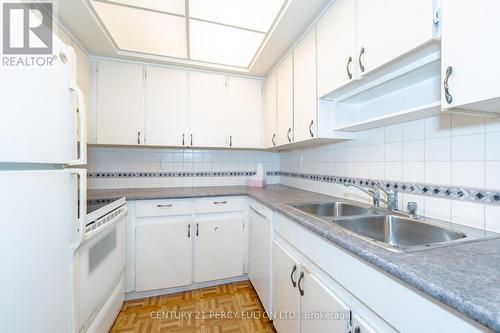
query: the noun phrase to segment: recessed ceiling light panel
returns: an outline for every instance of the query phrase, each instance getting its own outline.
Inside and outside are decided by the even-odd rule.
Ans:
[[[159,11],[181,15],[185,15],[185,0],[106,0],[112,3],[114,3],[143,8],[152,10]]]
[[[189,0],[189,13],[190,17],[244,28],[264,32],[268,32],[286,0],[193,0]]]
[[[264,38],[265,34],[201,21],[190,19],[190,55],[191,59],[201,61],[240,67],[248,67]]]
[[[186,29],[185,18],[167,14],[133,8],[96,1],[91,1],[92,4],[102,22],[117,45],[118,49],[172,57],[183,58],[187,58],[186,35]]]

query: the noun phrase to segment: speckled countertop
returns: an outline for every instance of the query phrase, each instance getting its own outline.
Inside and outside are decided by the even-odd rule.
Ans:
[[[412,286],[491,329],[500,332],[500,239],[489,240],[411,253],[395,253],[381,248],[341,230],[330,223],[326,223],[291,208],[285,204],[316,201],[334,201],[334,197],[280,185],[271,185],[263,189],[248,188],[244,186],[179,188],[131,189],[88,190],[89,200],[114,198],[124,196],[130,200],[181,198],[244,195],[248,195],[259,202],[292,219],[312,231]]]

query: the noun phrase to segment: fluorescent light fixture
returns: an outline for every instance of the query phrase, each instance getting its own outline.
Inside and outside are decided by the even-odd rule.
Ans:
[[[191,59],[201,61],[240,67],[248,67],[264,38],[265,34],[221,25],[192,19],[190,21],[190,51]]]
[[[187,58],[186,33],[186,29],[185,18],[152,11],[143,10],[117,5],[96,1],[91,1],[102,22],[117,45],[118,49],[172,57],[183,58]]]
[[[108,2],[143,8],[158,11],[181,15],[185,16],[185,0],[107,0]]]
[[[189,14],[191,18],[196,18],[209,21],[243,28],[263,32],[268,32],[286,0],[193,0],[189,0]]]

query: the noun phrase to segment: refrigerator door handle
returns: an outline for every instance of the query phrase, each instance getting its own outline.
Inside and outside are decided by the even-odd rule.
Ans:
[[[85,238],[85,229],[87,222],[87,211],[86,213],[87,197],[86,193],[87,185],[87,177],[85,169],[63,169],[65,171],[78,176],[79,180],[79,215],[78,224],[79,222],[78,231],[78,238],[75,244],[71,246],[74,254],[82,244]]]
[[[76,93],[77,109],[77,113],[79,120],[79,137],[80,141],[79,148],[79,154],[76,160],[71,161],[67,164],[71,166],[85,165],[87,162],[87,126],[86,122],[87,112],[83,93],[79,87],[72,84],[73,85],[69,88]]]

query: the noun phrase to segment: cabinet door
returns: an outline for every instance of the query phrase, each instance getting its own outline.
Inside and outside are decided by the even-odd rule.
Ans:
[[[187,137],[189,134],[187,130],[188,120],[188,99],[189,85],[188,83],[189,75],[187,71],[155,67],[147,67],[146,72],[146,143],[151,145],[181,146],[187,144]]]
[[[228,79],[228,108],[229,112],[228,117],[230,124],[228,143],[229,147],[246,148],[261,148],[261,80],[230,77]]]
[[[277,142],[276,136],[277,116],[277,84],[276,71],[272,71],[265,80],[264,84],[264,88],[263,119],[263,144],[265,148],[276,146]]]
[[[145,113],[144,96],[145,92],[144,85],[144,70],[143,66],[125,63],[100,61],[98,64],[97,85],[97,144],[112,144],[135,145],[144,143],[144,133]]]
[[[298,261],[275,240],[273,246],[273,312],[276,316],[273,321],[273,323],[278,333],[300,333],[300,295],[297,286],[297,282],[299,277],[299,273],[301,269]],[[302,331],[305,332],[315,332],[313,331]]]
[[[433,0],[358,0],[357,30],[358,46],[358,57],[364,67],[364,71],[357,67],[361,76],[433,39],[434,29]],[[364,53],[360,54],[363,47]]]
[[[189,285],[192,283],[192,242],[193,232],[191,222],[185,218],[181,221],[174,219],[162,220],[154,219],[143,221],[138,221],[136,229],[136,291],[143,291]]]
[[[348,307],[313,274],[304,269],[304,277],[300,286],[304,293],[301,300],[301,332],[329,333],[334,332],[336,333],[349,332],[350,316],[350,311]],[[321,314],[328,316],[327,319],[319,317]]]
[[[277,141],[276,139],[278,145],[286,144],[293,141],[293,54],[291,54],[277,67]]]
[[[243,275],[243,217],[230,214],[232,216],[224,216],[224,214],[219,214],[215,217],[203,217],[198,220],[196,224],[196,248],[195,281],[200,282],[209,281],[239,276]]]
[[[294,99],[294,112],[293,116],[294,126],[294,142],[309,139],[316,136],[317,114],[317,101],[316,78],[316,37],[315,30],[311,31],[294,51],[294,91],[293,95]]]
[[[189,120],[190,134],[194,137],[189,137],[189,144],[198,147],[225,147],[230,134],[228,104],[227,81],[226,76],[199,72],[190,72],[190,93],[189,98],[190,116]]]
[[[348,83],[356,78],[357,59],[355,59],[356,49],[356,1],[350,0],[336,0],[318,23],[317,27],[318,89],[318,95],[321,97]]]
[[[271,226],[271,222],[251,209],[250,208],[249,219],[249,259],[248,276],[254,287],[266,311],[271,311],[270,307],[271,275],[271,235],[272,231]]]
[[[447,100],[445,92],[442,93],[442,104],[444,108],[452,108],[483,101],[489,101],[478,105],[472,105],[469,109],[484,111],[498,111],[500,107],[500,86],[497,81],[500,76],[500,68],[496,64],[500,56],[500,46],[487,36],[498,36],[500,32],[500,26],[498,22],[498,14],[500,10],[500,1],[484,0],[474,1],[473,5],[465,1],[442,0],[442,77],[446,78],[446,68],[451,67],[452,71],[448,80],[449,92],[451,100]]]

